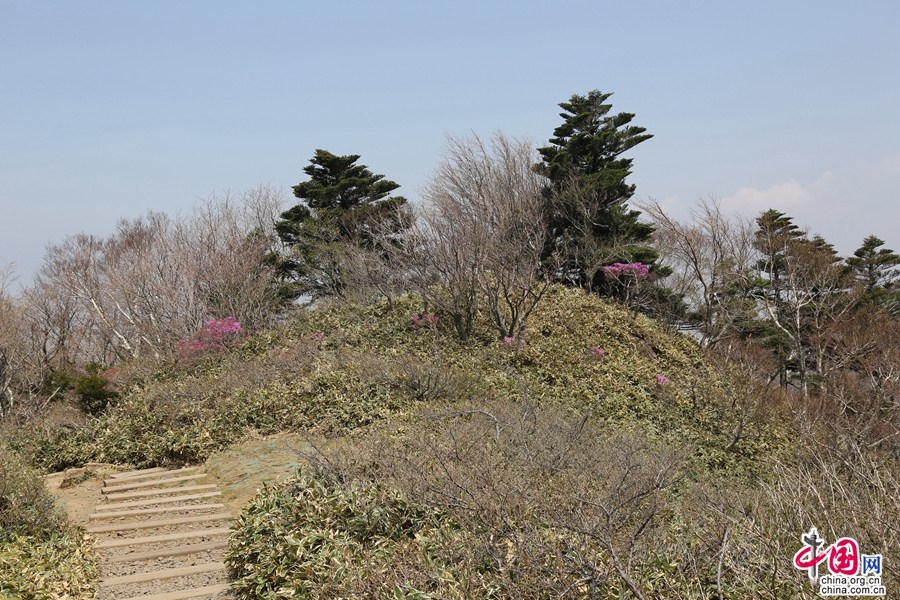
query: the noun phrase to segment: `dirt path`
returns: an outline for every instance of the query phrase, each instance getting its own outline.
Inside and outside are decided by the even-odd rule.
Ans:
[[[47,485],[65,507],[72,521],[82,524],[96,539],[95,547],[102,558],[102,577],[98,598],[121,600],[178,600],[184,598],[229,598],[227,572],[222,564],[231,522],[264,483],[293,475],[303,460],[298,452],[309,449],[305,439],[299,435],[280,434],[266,438],[250,439],[210,458],[204,465],[182,469],[155,469],[124,472],[115,465],[93,464],[46,477]]]

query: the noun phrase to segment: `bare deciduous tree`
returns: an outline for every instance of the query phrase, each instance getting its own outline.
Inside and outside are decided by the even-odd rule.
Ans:
[[[12,387],[13,380],[17,372],[21,359],[21,342],[17,325],[20,318],[20,310],[10,295],[9,289],[15,280],[14,275],[13,265],[8,265],[0,269],[0,417],[5,416],[12,408],[15,401],[16,394]]]
[[[408,274],[416,287],[428,301],[449,314],[461,338],[465,339],[470,334],[481,296],[485,298],[494,325],[501,337],[522,338],[529,315],[542,297],[548,284],[541,276],[540,259],[544,244],[542,191],[544,179],[532,169],[538,158],[530,142],[509,138],[499,133],[493,136],[490,147],[478,137],[448,139],[444,160],[433,174],[423,193],[427,205],[420,213],[404,247]]]
[[[176,341],[196,330],[206,319],[232,316],[247,324],[264,323],[273,313],[272,269],[265,259],[277,241],[272,226],[283,205],[282,193],[263,185],[236,198],[227,194],[200,202],[186,218],[151,212],[140,218],[120,221],[115,234],[105,239],[85,234],[74,235],[49,248],[36,278],[36,286],[54,291],[59,300],[51,317],[46,306],[39,318],[54,321],[56,340],[63,340],[59,321],[62,307],[75,303],[75,322],[89,342],[79,348],[90,361],[104,357],[109,349],[119,358],[135,357],[148,350],[157,353],[171,349]]]
[[[655,199],[637,203],[657,228],[653,235],[654,246],[660,254],[660,262],[673,270],[665,280],[665,285],[683,297],[700,320],[701,346],[708,347],[737,334],[735,325],[754,311],[755,303],[750,297],[750,280],[755,269],[758,256],[753,246],[752,222],[742,217],[730,218],[722,213],[720,202],[714,198],[699,200],[691,211],[689,222],[682,223],[671,217]]]
[[[810,348],[810,342],[821,338],[821,333],[850,312],[856,305],[862,291],[860,286],[854,284],[852,275],[840,264],[840,260],[833,248],[818,236],[808,239],[806,231],[796,231],[780,225],[784,219],[772,220],[770,210],[758,219],[760,226],[756,234],[756,247],[761,251],[760,270],[766,283],[754,294],[770,322],[786,339],[790,348],[804,398],[809,394],[810,351],[821,365],[823,358],[814,355],[825,350]]]
[[[598,274],[605,266],[622,261],[630,262],[637,244],[636,240],[626,235],[616,235],[600,226],[596,221],[599,215],[607,213],[609,209],[606,195],[596,193],[596,188],[577,175],[573,173],[566,177],[564,183],[553,190],[546,199],[545,215],[563,215],[567,226],[553,243],[558,252],[549,267],[558,279],[569,284],[579,285],[589,293],[594,292]]]

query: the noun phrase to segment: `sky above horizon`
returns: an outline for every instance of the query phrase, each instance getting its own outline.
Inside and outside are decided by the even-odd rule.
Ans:
[[[132,218],[151,210],[176,213],[215,192],[238,191],[266,182],[285,189],[306,179],[302,171],[318,147],[339,154],[361,154],[360,162],[402,185],[400,192],[411,200],[439,160],[445,135],[507,133],[545,144],[560,121],[558,103],[594,89],[612,93],[613,111],[637,113],[634,122],[655,136],[631,151],[638,197],[656,199],[680,217],[698,197],[718,196],[726,208],[751,217],[770,207],[785,212],[848,255],[871,233],[900,251],[900,3],[895,1],[657,2],[565,1],[530,5],[510,2],[239,2],[0,2],[0,266],[13,261],[25,282],[39,265],[46,245],[81,232],[108,236],[119,218]]]

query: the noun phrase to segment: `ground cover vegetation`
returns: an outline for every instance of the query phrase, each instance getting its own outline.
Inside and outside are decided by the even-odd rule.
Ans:
[[[143,467],[195,463],[247,436],[297,430],[327,443],[308,455],[296,478],[263,489],[240,518],[227,558],[239,597],[530,598],[815,598],[806,574],[791,565],[801,534],[816,526],[827,541],[854,536],[864,553],[883,553],[885,586],[900,586],[900,444],[897,268],[900,257],[872,235],[847,259],[774,208],[752,218],[726,216],[715,199],[699,201],[687,220],[678,221],[652,200],[634,203],[627,150],[651,138],[629,113],[611,114],[610,95],[595,91],[561,104],[563,122],[546,147],[503,135],[451,138],[415,206],[392,194],[399,186],[348,157],[317,149],[292,207],[270,186],[210,199],[185,216],[155,214],[122,223],[109,239],[78,235],[51,247],[32,285],[14,293],[11,269],[0,276],[0,420],[5,461],[0,472],[1,559],[33,585],[21,597],[63,597],[91,584],[91,554],[79,534],[48,511],[35,473],[100,461]],[[30,579],[62,547],[82,549],[35,583]]]
[[[90,541],[83,529],[69,525],[45,487],[40,473],[4,443],[0,447],[0,597],[29,599],[50,598],[87,598],[96,590],[95,581],[98,576],[97,561],[91,550]]]

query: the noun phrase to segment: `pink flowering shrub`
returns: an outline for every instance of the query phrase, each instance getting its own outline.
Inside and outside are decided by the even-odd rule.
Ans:
[[[209,321],[202,327],[195,332],[190,340],[181,340],[176,343],[176,350],[183,356],[196,356],[207,353],[225,351],[236,347],[243,333],[243,327],[233,316],[222,319]]]
[[[658,386],[661,387],[670,382],[670,379],[663,375],[657,373],[656,376],[656,381]]]
[[[429,315],[428,313],[424,313],[421,315],[417,315],[413,316],[413,321],[417,326],[422,327],[434,325],[439,321],[439,317],[434,315]]]
[[[510,350],[523,347],[525,346],[525,341],[518,339],[514,337],[504,337],[500,342],[501,347]]]
[[[642,281],[650,275],[650,266],[639,262],[629,263],[618,262],[611,265],[604,266],[603,270],[616,292],[629,308],[636,309],[640,302]]]
[[[624,275],[631,275],[638,278],[643,278],[649,276],[649,266],[639,262],[634,263],[615,263],[612,265],[604,266],[603,268],[607,275],[618,277]]]
[[[588,352],[590,357],[595,358],[600,358],[606,355],[605,351],[596,346],[590,347]]]

